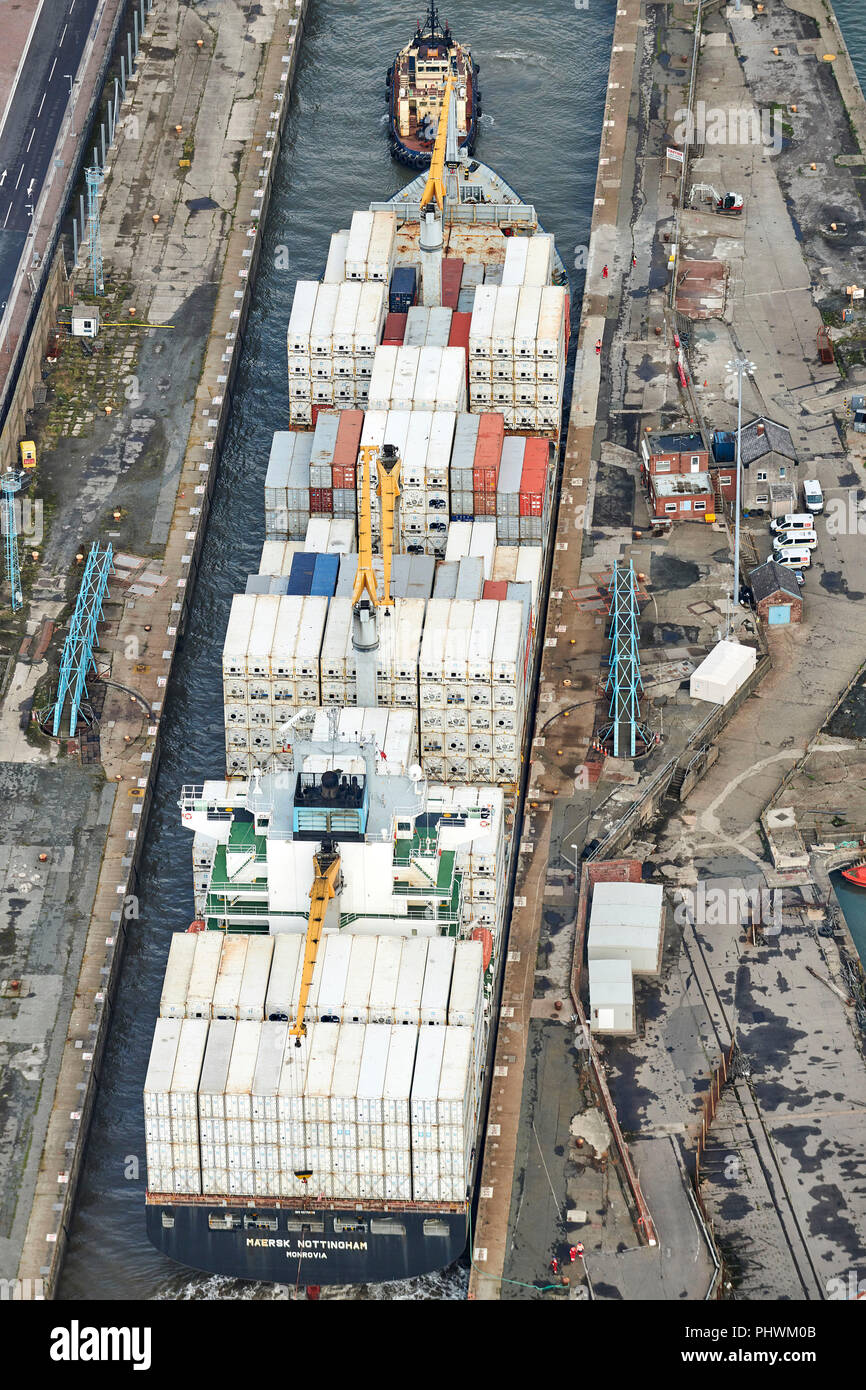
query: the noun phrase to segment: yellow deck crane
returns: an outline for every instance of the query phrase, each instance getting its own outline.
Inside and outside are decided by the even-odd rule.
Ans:
[[[446,192],[445,179],[445,167],[450,145],[452,154],[456,157],[456,122],[451,119],[452,101],[455,79],[451,74],[446,79],[433,151],[427,180],[419,206],[419,243],[422,279],[422,302],[425,307],[441,306],[441,270]]]
[[[313,857],[314,879],[310,892],[311,903],[306,934],[305,951],[296,1021],[288,1031],[296,1040],[295,1046],[300,1047],[302,1037],[306,1034],[305,1011],[316,962],[318,947],[329,903],[335,897],[340,873],[341,860],[335,841],[326,838],[322,840],[320,851]]]
[[[391,570],[397,501],[400,495],[400,459],[394,446],[385,444],[380,451],[372,446],[361,446],[362,484],[358,523],[358,565],[352,597],[353,613],[353,646],[356,652],[356,702],[359,707],[376,707],[376,664],[366,658],[377,649],[379,641],[377,610],[383,607],[387,617],[391,603]],[[377,491],[381,505],[384,578],[380,595],[372,561],[372,522],[370,496],[370,466],[377,458],[378,462]]]

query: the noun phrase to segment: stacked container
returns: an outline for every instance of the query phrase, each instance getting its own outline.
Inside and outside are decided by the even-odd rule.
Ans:
[[[310,426],[314,409],[343,410],[366,404],[374,351],[380,339],[386,309],[386,287],[381,276],[367,276],[365,260],[363,274],[349,274],[350,264],[357,269],[358,263],[348,259],[360,245],[361,237],[353,222],[346,249],[346,280],[322,282],[298,281],[288,332],[288,366],[290,415],[293,426]],[[386,243],[381,238],[376,250],[377,256]]]
[[[278,430],[273,437],[265,483],[265,533],[268,538],[283,540],[303,538],[309,517],[310,460],[313,444],[313,434]]]
[[[553,238],[541,233],[533,238],[509,238],[500,286],[488,283],[476,288],[469,337],[470,410],[477,412],[493,408],[503,411],[508,429],[557,431],[561,417],[567,338],[567,301],[565,288],[549,285],[553,261]]]
[[[504,437],[504,418],[502,414],[484,413],[480,417],[473,468],[473,513],[475,517],[496,517],[496,495]]]
[[[444,335],[445,346],[427,346],[425,329],[425,344],[397,346],[383,345],[377,348],[374,356],[367,400],[371,411],[443,410],[457,412],[466,410],[466,387],[465,354],[462,348],[447,346],[449,335]],[[433,317],[437,310],[427,311],[431,318],[422,322],[435,324]]]
[[[268,768],[281,747],[280,727],[298,706],[314,708],[321,704],[319,661],[329,602],[327,595],[310,593],[319,564],[324,585],[327,565],[333,570],[336,557],[304,553],[294,556],[293,566],[305,564],[309,572],[304,580],[299,573],[294,584],[308,592],[276,596],[236,595],[233,599],[223,654],[223,683],[228,775],[246,775],[254,766]]]

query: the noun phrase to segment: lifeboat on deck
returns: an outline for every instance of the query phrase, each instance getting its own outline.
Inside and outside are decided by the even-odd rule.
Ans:
[[[857,886],[861,886],[866,888],[866,860],[842,870],[842,877],[847,881]]]

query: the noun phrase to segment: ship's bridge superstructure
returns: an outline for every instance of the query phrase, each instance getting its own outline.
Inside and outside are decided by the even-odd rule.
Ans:
[[[207,928],[244,932],[306,931],[314,856],[324,838],[338,842],[342,865],[342,886],[326,921],[325,930],[350,929],[357,932],[467,936],[477,927],[487,928],[495,942],[501,931],[504,896],[504,797],[499,787],[430,787],[416,765],[399,776],[384,770],[385,757],[375,742],[344,742],[337,737],[292,740],[290,765],[270,774],[183,787],[180,804],[184,826],[193,831],[197,913]],[[319,714],[313,733],[321,732],[325,716]]]

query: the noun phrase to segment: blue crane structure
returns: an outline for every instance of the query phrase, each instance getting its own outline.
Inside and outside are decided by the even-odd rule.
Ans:
[[[63,709],[68,695],[70,700],[69,719],[69,736],[75,736],[79,715],[83,698],[87,698],[86,678],[91,668],[97,670],[93,653],[98,623],[103,615],[103,602],[107,589],[108,577],[113,569],[113,551],[110,542],[103,550],[95,541],[88,555],[75,607],[61,656],[57,695],[54,703],[46,712],[46,719],[53,714],[52,733],[56,738],[59,734]]]
[[[639,612],[633,563],[630,559],[627,564],[615,561],[608,592],[610,621],[609,638],[611,645],[608,675],[605,688],[610,698],[607,724],[603,726],[600,735],[602,743],[610,746],[614,757],[620,756],[621,742],[628,742],[628,756],[635,757],[638,752],[644,753],[654,739],[642,722],[640,715],[640,699],[643,687],[641,677],[638,624]]]
[[[104,176],[103,170],[97,166],[86,169],[85,173],[88,201],[88,219],[89,249],[93,280],[93,293],[100,298],[104,293],[103,259],[102,254],[99,203],[99,189]]]
[[[21,584],[18,542],[18,530],[15,500],[18,493],[26,483],[26,478],[23,473],[10,469],[0,479],[0,490],[2,490],[2,521],[5,545],[6,576],[10,586],[12,611],[17,611],[22,607],[23,599]]]

